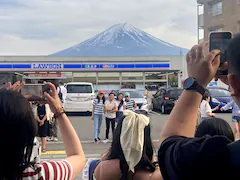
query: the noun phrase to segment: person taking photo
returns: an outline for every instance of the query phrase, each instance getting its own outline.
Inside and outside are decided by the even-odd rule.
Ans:
[[[200,102],[207,86],[213,78],[218,79],[230,86],[231,95],[236,103],[240,106],[240,36],[238,33],[231,41],[227,50],[228,62],[222,63],[220,69],[223,70],[228,70],[228,76],[220,75],[215,75],[220,65],[220,50],[214,50],[206,54],[205,55],[206,43],[194,46],[187,54],[187,68],[189,78],[184,83],[184,90],[180,98],[167,120],[162,130],[160,138],[161,145],[158,154],[159,165],[164,179],[169,180],[183,179],[186,180],[195,179],[199,180],[206,179],[216,179],[220,180],[227,179],[239,179],[239,175],[236,173],[232,173],[240,169],[240,156],[239,152],[240,148],[240,140],[232,143],[226,136],[218,135],[213,136],[207,135],[200,138],[193,138],[196,130],[196,123],[195,119],[197,115]]]
[[[1,159],[0,168],[0,179],[62,179],[64,180],[75,179],[77,175],[81,172],[85,164],[85,156],[79,138],[70,121],[64,112],[62,105],[55,87],[53,84],[49,83],[45,84],[51,88],[51,94],[44,93],[50,107],[55,117],[58,121],[67,157],[57,161],[40,161],[33,157],[38,153],[39,147],[34,146],[38,146],[35,142],[35,137],[37,134],[37,127],[31,107],[27,99],[22,95],[19,92],[24,85],[24,83],[17,82],[13,85],[8,82],[8,90],[0,90],[0,111],[1,115],[0,120],[1,125],[0,128],[0,142],[3,147],[1,151],[4,155]]]

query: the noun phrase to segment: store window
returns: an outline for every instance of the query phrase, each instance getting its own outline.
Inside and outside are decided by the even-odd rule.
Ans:
[[[209,14],[213,16],[221,15],[222,13],[222,8],[223,4],[222,6],[222,1],[220,1],[218,2],[210,3],[209,6]]]
[[[168,83],[169,87],[178,87],[178,77],[177,73],[173,73],[175,74],[169,74],[168,79]]]
[[[146,80],[154,80],[152,81],[166,80],[166,74],[165,73],[157,72],[148,72],[150,73],[146,72],[145,74]]]
[[[133,72],[135,73],[131,72],[123,72],[122,75],[122,80],[125,81],[143,81],[143,72]]]
[[[76,82],[89,82],[95,84],[96,84],[96,79],[97,75],[96,72],[81,72],[77,73],[79,72],[74,72],[73,75],[73,81]]]
[[[98,75],[98,80],[100,81],[104,81],[108,82],[115,81],[115,82],[120,80],[120,73],[118,72],[99,72]]]

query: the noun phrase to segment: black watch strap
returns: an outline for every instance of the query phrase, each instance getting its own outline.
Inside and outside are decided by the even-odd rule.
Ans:
[[[191,88],[189,89],[192,89],[198,92],[203,96],[206,90],[204,89],[206,88],[204,88],[196,82],[195,81],[195,85]]]
[[[188,90],[192,90],[197,92],[201,94],[202,95],[204,95],[205,91],[205,88],[198,84],[198,83],[195,78],[191,78],[191,77],[187,79],[184,81],[184,89]]]

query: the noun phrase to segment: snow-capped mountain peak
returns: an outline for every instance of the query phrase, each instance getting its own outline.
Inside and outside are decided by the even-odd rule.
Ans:
[[[173,55],[181,55],[181,53],[186,54],[187,50],[173,45],[156,38],[145,32],[127,23],[117,24],[114,25],[90,39],[83,42],[70,48],[57,53],[52,55],[59,56],[158,56],[162,55],[166,56]]]

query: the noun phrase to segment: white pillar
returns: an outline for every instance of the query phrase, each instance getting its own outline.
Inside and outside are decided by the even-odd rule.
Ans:
[[[167,89],[169,87],[168,76],[169,76],[167,72],[166,76],[167,84]]]
[[[122,89],[122,72],[120,72],[119,81],[120,79],[120,89]]]
[[[96,72],[96,90],[98,90],[98,82],[99,78],[98,80],[99,76],[98,72]]]

